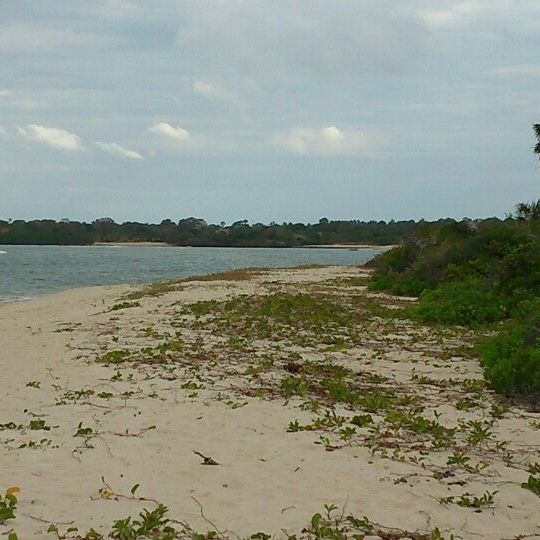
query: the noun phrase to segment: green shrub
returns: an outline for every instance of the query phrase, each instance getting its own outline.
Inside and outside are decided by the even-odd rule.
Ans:
[[[540,296],[540,229],[537,225],[510,221],[483,225],[477,230],[464,224],[426,226],[418,231],[401,246],[383,254],[375,260],[375,272],[370,286],[375,289],[386,290],[395,294],[409,294],[418,295],[427,290],[436,289],[440,284],[475,276],[486,281],[486,285],[496,288],[500,294],[508,296],[519,295],[522,300],[530,291]]]
[[[540,393],[540,298],[529,301],[522,303],[516,313],[516,319],[506,324],[497,336],[484,339],[479,345],[480,358],[485,371],[486,377],[495,391],[507,394],[516,393]]]
[[[472,326],[481,323],[487,323],[499,321],[507,316],[508,310],[505,300],[498,295],[494,290],[490,288],[480,278],[471,278],[464,281],[445,283],[433,290],[425,292],[420,298],[419,303],[411,308],[411,312],[414,317],[423,322],[431,322]]]
[[[540,223],[532,221],[525,222],[509,219],[503,222],[476,224],[464,223],[426,225],[418,230],[398,248],[387,252],[375,260],[375,269],[370,288],[401,294],[420,296],[419,301],[408,309],[408,315],[420,321],[471,326],[490,323],[501,323],[497,335],[483,340],[478,346],[487,379],[496,391],[504,393],[540,393]]]

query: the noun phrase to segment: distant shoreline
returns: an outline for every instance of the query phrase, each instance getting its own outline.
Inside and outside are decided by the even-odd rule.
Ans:
[[[95,242],[89,245],[96,246],[107,246],[111,247],[111,246],[134,247],[182,247],[180,246],[174,246],[173,244],[169,244],[165,242],[155,242],[143,241],[141,242]]]
[[[313,245],[304,245],[299,247],[307,248],[311,248],[342,249],[390,249],[394,248],[398,246],[397,244],[388,245],[368,244],[340,243],[342,244],[335,244]]]
[[[192,248],[203,247],[207,248],[211,247],[218,248],[235,248],[250,249],[254,248],[259,249],[289,249],[293,248],[326,249],[390,249],[396,247],[398,244],[389,245],[344,243],[336,244],[323,244],[319,245],[315,244],[305,245],[277,246],[195,246],[170,244],[165,242],[96,242],[90,245],[97,246],[106,246],[110,247],[114,246],[125,247],[188,247]]]

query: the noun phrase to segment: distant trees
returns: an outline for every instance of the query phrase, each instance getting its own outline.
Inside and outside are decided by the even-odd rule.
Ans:
[[[534,152],[539,158],[540,160],[540,124],[534,124],[533,127],[537,141],[537,142],[534,148]]]
[[[405,237],[427,222],[423,221],[373,221],[365,222],[357,220],[345,221],[334,221],[324,218],[313,224],[291,223],[250,224],[247,220],[240,220],[228,226],[224,223],[216,224],[208,224],[205,220],[190,216],[177,222],[167,219],[158,224],[131,222],[117,223],[110,218],[102,218],[89,223],[83,223],[72,221],[36,220],[27,222],[22,220],[10,221],[0,221],[0,244],[61,245],[87,245],[99,242],[165,242],[172,245],[194,246],[241,247],[290,247],[308,245],[338,244],[351,244],[360,243],[380,245],[397,244]],[[438,220],[450,223],[456,223],[453,219]],[[525,211],[519,214],[525,216]]]

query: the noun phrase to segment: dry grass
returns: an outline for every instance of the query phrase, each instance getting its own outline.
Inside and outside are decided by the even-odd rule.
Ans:
[[[127,294],[124,299],[131,300],[138,300],[145,297],[151,296],[158,297],[174,291],[179,291],[183,289],[183,284],[193,282],[226,281],[248,281],[258,276],[262,275],[275,269],[267,267],[253,267],[251,268],[243,268],[203,275],[197,275],[179,279],[162,281],[148,284],[142,286],[136,290]],[[290,270],[303,270],[323,268],[327,265],[315,264],[306,264],[287,269]]]
[[[270,268],[264,267],[256,267],[250,268],[237,269],[205,275],[195,276],[182,279],[180,282],[207,281],[246,281],[270,271]]]

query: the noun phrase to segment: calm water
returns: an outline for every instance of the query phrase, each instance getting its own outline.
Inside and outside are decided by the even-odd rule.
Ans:
[[[287,267],[305,264],[329,264],[352,265],[363,264],[379,253],[381,249],[329,249],[289,248],[285,249],[233,248],[139,247],[93,246],[0,246],[0,300],[31,298],[79,286],[148,282],[204,274],[245,267]]]

